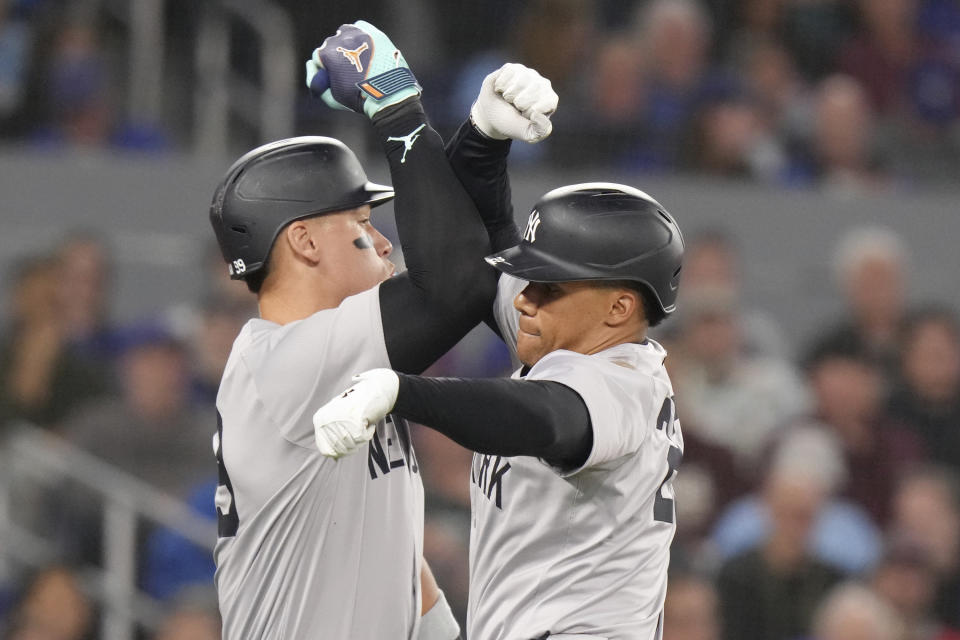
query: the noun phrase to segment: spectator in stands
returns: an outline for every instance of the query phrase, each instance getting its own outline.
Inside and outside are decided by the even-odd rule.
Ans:
[[[807,394],[799,376],[789,363],[780,359],[748,355],[743,351],[743,330],[738,311],[740,304],[734,291],[716,288],[704,288],[685,297],[679,319],[679,357],[671,372],[676,387],[680,413],[686,431],[732,452],[744,472],[755,469],[759,455],[775,431],[807,410]]]
[[[14,419],[22,419],[51,428],[82,403],[105,393],[108,387],[107,379],[99,367],[71,351],[58,297],[58,264],[48,257],[27,258],[15,268],[12,278],[11,315],[6,334],[0,344],[0,425]]]
[[[619,128],[621,135],[630,135],[632,129],[641,127],[646,94],[643,79],[644,65],[640,43],[637,38],[628,35],[619,34],[610,37],[599,43],[599,51],[591,74],[588,80],[590,84],[591,108],[597,120],[607,126]]]
[[[770,36],[759,36],[744,40],[730,53],[730,62],[744,83],[756,105],[757,115],[764,129],[771,132],[775,137],[779,152],[787,153],[793,148],[806,132],[807,123],[811,120],[811,98],[809,89],[799,76],[789,52],[782,41]],[[765,179],[787,180],[788,158],[776,158],[777,162],[771,162],[759,176]],[[780,174],[773,174],[774,169]]]
[[[817,81],[831,72],[835,67],[837,56],[840,48],[854,28],[854,21],[848,0],[781,0],[782,11],[779,35],[787,45],[798,68],[809,81]]]
[[[187,365],[184,345],[163,327],[147,323],[133,327],[124,335],[125,348],[120,362],[121,398],[92,403],[79,412],[64,425],[63,433],[72,442],[105,461],[157,488],[179,496],[205,478],[211,469],[211,437],[216,427],[208,411],[195,411],[189,404]]]
[[[840,70],[858,80],[864,88],[873,108],[879,113],[888,115],[904,109],[908,73],[918,53],[916,27],[920,0],[857,0],[856,5],[862,29],[843,46],[838,64]]]
[[[110,252],[104,240],[91,232],[75,231],[68,235],[55,252],[57,263],[59,294],[59,308],[71,348],[80,355],[102,366],[108,366],[116,354],[116,329],[110,321],[110,306],[112,290],[112,269]]]
[[[819,341],[828,344],[849,343],[866,352],[882,371],[885,384],[889,386],[897,376],[898,342],[900,326],[905,314],[905,289],[907,277],[907,251],[899,235],[889,229],[880,227],[860,227],[850,231],[843,236],[834,253],[834,263],[837,282],[847,308],[844,317],[833,327],[822,333]]]
[[[729,450],[706,441],[689,431],[684,431],[683,473],[676,476],[673,481],[677,519],[677,526],[672,547],[673,552],[696,558],[713,553],[707,535],[718,517],[728,505],[748,491],[749,487]]]
[[[960,640],[960,631],[948,629],[935,616],[933,610],[937,581],[935,568],[928,555],[920,546],[903,539],[894,538],[889,543],[879,564],[871,577],[871,587],[897,612],[904,624],[903,640]]]
[[[932,306],[917,310],[908,316],[899,340],[901,349],[899,382],[891,399],[889,413],[922,439],[932,459],[960,472],[960,321],[954,311],[946,307]]]
[[[234,341],[245,322],[252,317],[248,299],[241,302],[220,298],[213,298],[208,300],[203,306],[199,323],[191,337],[190,343],[191,395],[193,400],[198,406],[210,408],[214,406],[221,378]]]
[[[44,145],[104,146],[108,143],[114,119],[112,100],[116,93],[95,25],[85,16],[71,16],[55,37],[43,84],[46,94],[47,121],[34,135],[34,142]]]
[[[558,124],[556,128],[562,135],[555,141],[554,154],[560,162],[590,165],[602,162],[622,163],[642,141],[646,130],[647,87],[645,83],[643,52],[639,39],[633,33],[613,33],[596,43],[597,51],[581,90],[585,95],[585,103],[578,112],[579,104],[568,110],[566,103],[557,114]]]
[[[81,408],[63,424],[61,432],[68,441],[117,469],[159,490],[183,499],[201,482],[207,480],[213,469],[211,439],[216,427],[209,408],[200,411],[189,403],[189,383],[185,345],[162,326],[146,323],[129,328],[122,337],[123,351],[118,363],[122,392],[120,397],[94,401]],[[74,561],[95,563],[102,560],[102,518],[99,498],[77,487],[64,486],[52,497],[58,503],[48,510],[56,521],[50,525],[58,531],[64,553]]]
[[[833,590],[825,599],[816,612],[814,626],[813,640],[903,640],[901,621],[891,606],[866,587],[856,583],[845,583]]]
[[[840,572],[810,556],[809,545],[812,530],[829,492],[823,473],[814,460],[794,452],[775,461],[764,484],[763,499],[770,514],[771,529],[769,535],[760,546],[733,557],[722,566],[718,580],[718,587],[723,623],[723,639],[728,640],[742,640],[748,638],[763,638],[767,640],[788,640],[809,631],[813,612],[823,596],[840,578]]]
[[[916,435],[892,422],[884,413],[884,388],[882,374],[861,346],[848,340],[835,343],[822,343],[806,357],[805,367],[814,400],[811,415],[786,434],[788,439],[800,429],[818,429],[835,439],[844,459],[847,472],[846,482],[840,494],[866,509],[877,525],[884,526],[889,516],[889,499],[898,478],[909,468],[923,459],[925,450],[920,440]]]
[[[712,27],[709,16],[699,0],[654,0],[640,5],[636,20],[635,32],[640,41],[644,78],[644,120],[646,127],[643,142],[628,158],[629,166],[642,170],[660,171],[677,167],[683,142],[699,106],[703,89],[710,77],[710,64],[708,56],[712,45]]]
[[[157,123],[137,120],[143,114],[132,114],[128,121],[119,110],[117,103],[122,90],[116,79],[116,71],[111,68],[109,52],[104,45],[96,14],[88,5],[64,11],[66,18],[58,32],[53,37],[48,60],[42,74],[44,121],[33,133],[32,140],[36,145],[48,147],[108,147],[154,151],[166,149],[168,145],[167,135]]]
[[[914,471],[903,479],[893,496],[893,517],[890,528],[891,535],[898,536],[919,546],[933,564],[938,580],[934,608],[935,617],[950,627],[960,629],[960,491],[957,476],[949,470],[936,467],[928,467]]]
[[[212,554],[208,547],[199,546],[172,529],[157,527],[150,532],[143,547],[143,558],[139,583],[145,592],[157,599],[177,604],[184,592],[194,592],[196,587],[207,587],[213,583],[215,566]],[[218,481],[214,476],[188,491],[186,502],[195,515],[210,521],[210,533],[215,533],[217,513],[214,503]]]
[[[737,3],[732,3],[731,11],[735,12],[735,17],[733,21],[736,26],[731,30],[732,34],[727,35],[736,47],[737,41],[761,39],[761,38],[778,39],[780,27],[782,23],[784,3],[780,0],[743,0]]]
[[[874,191],[884,188],[885,180],[874,146],[876,132],[873,113],[865,93],[859,82],[849,76],[833,75],[823,80],[815,91],[809,165],[809,178],[826,190],[841,195],[858,195],[868,191]]]
[[[41,570],[27,583],[21,600],[9,618],[10,623],[3,640],[94,640],[94,612],[91,602],[81,588],[78,577],[66,567],[53,566]]]
[[[181,593],[171,606],[169,612],[162,622],[156,634],[152,636],[152,640],[221,640],[221,622],[215,593],[211,585],[205,588],[192,588]]]
[[[34,35],[29,21],[17,13],[11,0],[0,0],[0,131],[6,129],[6,124],[15,117],[23,104],[27,89],[27,78],[31,60],[31,53]]]
[[[822,507],[818,509],[809,536],[809,552],[814,559],[847,574],[858,574],[873,567],[882,549],[881,533],[863,508],[835,494],[846,480],[847,472],[839,442],[822,429],[795,427],[787,431],[766,457],[770,459],[765,482],[759,492],[747,495],[731,504],[720,516],[711,535],[712,542],[721,559],[761,546],[774,534],[776,514],[770,507],[769,486],[781,476],[785,475],[800,467],[811,487],[815,484],[822,493]]]
[[[729,178],[748,178],[755,181],[772,182],[780,180],[788,165],[788,156],[781,142],[768,122],[762,118],[757,101],[742,89],[716,91],[705,100],[695,122],[696,142],[692,149],[692,154],[696,159],[694,166],[704,173]]]
[[[686,571],[670,571],[669,584],[664,605],[664,617],[663,640],[719,640],[721,627],[718,612],[718,599],[716,589],[711,581],[705,577]]]
[[[686,235],[683,272],[683,286],[680,291],[679,306],[683,307],[688,296],[696,299],[700,292],[712,290],[730,290],[738,301],[744,302],[745,286],[743,279],[743,258],[740,247],[727,229],[717,227],[700,230],[696,233]],[[786,337],[770,314],[747,303],[737,311],[742,329],[742,347],[747,355],[785,358],[791,349]]]

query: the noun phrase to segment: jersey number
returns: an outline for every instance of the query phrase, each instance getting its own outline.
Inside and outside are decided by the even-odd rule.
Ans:
[[[217,432],[214,437],[214,453],[216,457],[218,469],[218,484],[215,496],[215,502],[218,519],[218,537],[232,537],[236,535],[239,524],[239,517],[237,511],[232,484],[224,463],[222,446],[223,428],[222,417],[217,410]]]
[[[656,493],[654,501],[654,520],[667,523],[675,523],[675,508],[674,499],[666,497],[663,492],[666,485],[672,481],[682,460],[682,451],[678,446],[671,444],[669,448],[667,458],[668,470]],[[671,443],[674,441],[676,417],[675,405],[672,398],[668,397],[664,402],[657,419],[657,430],[663,431]]]

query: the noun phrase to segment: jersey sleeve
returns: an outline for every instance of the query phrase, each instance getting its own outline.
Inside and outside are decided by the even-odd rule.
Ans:
[[[532,368],[525,379],[558,381],[578,393],[588,409],[593,436],[592,448],[584,464],[574,469],[556,469],[564,476],[573,475],[586,468],[599,466],[635,452],[641,447],[653,422],[654,380],[603,359],[562,350],[558,350],[547,355]]]
[[[369,369],[389,366],[382,325],[377,287],[345,299],[337,308],[320,311],[304,319],[265,333],[244,352],[244,361],[253,378],[256,388],[281,433],[289,441],[300,446],[313,447],[312,415],[315,410],[331,399],[332,395],[349,386],[352,376]]]
[[[514,367],[519,367],[519,362],[517,356],[517,336],[519,313],[513,305],[514,298],[526,287],[527,281],[502,273],[498,282],[497,293],[493,308],[493,315],[501,336],[508,348]]]

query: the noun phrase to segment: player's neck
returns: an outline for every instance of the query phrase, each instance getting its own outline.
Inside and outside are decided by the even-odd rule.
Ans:
[[[598,333],[595,339],[582,352],[588,355],[595,354],[621,344],[638,343],[642,343],[646,337],[645,327],[642,331],[635,327],[624,328],[622,327],[605,332]]]
[[[337,307],[344,298],[322,287],[311,286],[304,280],[297,282],[281,282],[260,292],[259,305],[260,315],[263,319],[283,325],[306,318],[321,310]]]

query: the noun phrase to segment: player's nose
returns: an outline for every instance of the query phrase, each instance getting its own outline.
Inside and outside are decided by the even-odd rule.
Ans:
[[[378,256],[385,258],[391,254],[393,246],[389,239],[387,238],[375,228],[371,227],[374,245],[376,251]]]
[[[531,316],[535,314],[537,308],[536,297],[531,294],[529,285],[525,289],[516,295],[513,302],[514,308],[524,315]]]

